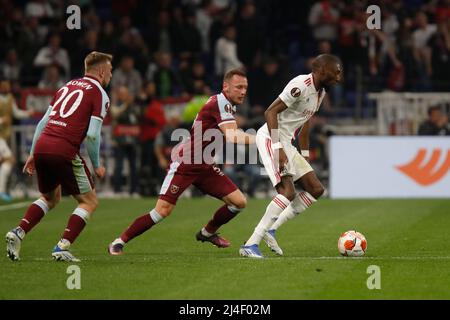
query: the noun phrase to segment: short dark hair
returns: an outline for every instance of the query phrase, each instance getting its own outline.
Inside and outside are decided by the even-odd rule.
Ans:
[[[107,62],[112,62],[113,56],[110,54],[103,53],[101,52],[93,51],[87,55],[84,61],[85,67],[85,72],[87,72],[94,67],[99,64]]]
[[[241,69],[233,69],[229,71],[224,75],[224,77],[223,81],[229,81],[234,75],[238,75],[243,77],[247,77],[247,75],[245,71]]]
[[[337,56],[330,54],[321,54],[314,59],[312,63],[312,70],[315,71],[320,69],[321,67],[329,65],[333,63],[341,64],[342,65],[341,61]]]

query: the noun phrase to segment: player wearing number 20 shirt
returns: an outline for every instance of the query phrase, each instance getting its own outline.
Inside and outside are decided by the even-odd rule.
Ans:
[[[34,154],[55,154],[66,158],[72,160],[78,155],[81,144],[85,139],[91,118],[97,119],[103,121],[109,107],[110,102],[107,94],[97,79],[90,76],[86,76],[82,78],[70,81],[55,94],[50,105],[51,111],[49,114],[49,120],[37,142],[34,150]],[[77,187],[73,186],[73,194],[80,193],[75,191]],[[51,186],[42,186],[44,188]]]
[[[109,107],[109,97],[96,78],[88,76],[70,81],[55,94],[49,108],[48,122],[36,143],[34,150],[35,163],[37,168],[39,187],[40,192],[46,193],[52,190],[59,184],[63,185],[63,190],[70,194],[81,194],[93,189],[93,184],[89,170],[84,161],[79,154],[80,146],[86,136],[91,119],[102,121]]]
[[[7,256],[14,261],[19,260],[19,255],[21,244],[26,234],[44,217],[47,212],[56,206],[60,199],[62,191],[73,196],[78,201],[78,206],[73,212],[61,239],[53,249],[52,256],[56,261],[80,261],[69,252],[69,248],[84,228],[88,220],[97,207],[97,199],[91,174],[84,160],[80,155],[80,145],[84,142],[96,176],[102,179],[105,173],[105,169],[100,163],[99,155],[101,126],[109,107],[109,98],[104,89],[110,82],[112,74],[111,55],[93,51],[85,57],[85,74],[83,78],[71,80],[56,92],[46,113],[37,126],[34,136],[30,153],[23,170],[30,175],[37,173],[38,184],[41,197],[29,207],[19,225],[6,234]]]

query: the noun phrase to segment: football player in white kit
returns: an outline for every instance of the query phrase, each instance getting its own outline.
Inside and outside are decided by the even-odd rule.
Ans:
[[[333,85],[342,81],[342,65],[340,59],[330,54],[323,54],[316,57],[312,64],[312,73],[295,77],[287,85],[279,96],[269,107],[265,113],[266,123],[257,131],[256,142],[261,159],[273,185],[278,193],[269,204],[264,215],[251,236],[239,251],[241,256],[256,258],[264,258],[259,249],[259,244],[263,238],[272,251],[279,255],[283,255],[283,251],[279,246],[275,237],[275,230],[284,223],[293,218],[313,204],[324,193],[324,188],[314,172],[308,161],[309,153],[309,128],[308,121],[318,110],[325,94],[325,87]],[[292,144],[295,132],[300,129],[300,139],[301,155]],[[300,193],[296,193],[294,182],[303,189]]]

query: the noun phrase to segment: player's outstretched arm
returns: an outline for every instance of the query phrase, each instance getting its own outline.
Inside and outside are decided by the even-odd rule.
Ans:
[[[91,118],[88,130],[85,141],[86,149],[92,164],[94,167],[95,174],[100,178],[103,178],[105,174],[105,168],[100,165],[100,159],[99,155],[100,151],[101,133],[102,121],[96,117],[91,117]]]
[[[255,142],[255,136],[250,134],[245,133],[245,132],[238,128],[236,122],[228,122],[230,123],[225,123],[221,125],[219,125],[220,130],[221,130],[225,137],[227,142],[241,144],[254,144]]]

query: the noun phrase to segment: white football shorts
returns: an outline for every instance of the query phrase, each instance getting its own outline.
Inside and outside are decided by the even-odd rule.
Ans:
[[[292,144],[290,141],[281,141],[285,153],[288,159],[288,162],[284,171],[280,173],[278,161],[275,158],[275,151],[272,147],[272,141],[268,131],[267,126],[263,126],[257,131],[256,142],[260,158],[273,185],[274,186],[281,182],[281,176],[292,176],[294,182],[314,169],[311,166]]]

